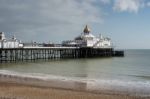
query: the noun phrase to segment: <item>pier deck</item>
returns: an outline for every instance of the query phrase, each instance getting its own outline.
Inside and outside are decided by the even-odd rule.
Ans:
[[[122,51],[117,51],[117,52],[112,49],[114,48],[88,48],[72,47],[26,47],[22,48],[1,48],[0,51],[0,63],[14,62],[25,61],[35,61],[41,59],[47,60],[54,59],[72,58],[82,58],[99,57],[107,57],[120,56],[124,56],[124,52]]]

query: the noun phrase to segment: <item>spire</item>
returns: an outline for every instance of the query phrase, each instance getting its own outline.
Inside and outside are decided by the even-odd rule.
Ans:
[[[14,34],[12,38],[14,40],[16,40],[16,38]]]
[[[6,39],[5,36],[4,32],[0,32],[0,40],[2,40]]]
[[[88,33],[89,35],[90,31],[90,30],[86,24],[86,27],[85,27],[83,32],[86,33]]]

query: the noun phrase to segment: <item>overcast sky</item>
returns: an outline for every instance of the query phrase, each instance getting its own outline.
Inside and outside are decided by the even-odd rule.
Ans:
[[[9,37],[15,34],[17,38],[23,41],[29,42],[33,40],[39,42],[60,42],[64,40],[68,40],[72,39],[77,36],[81,33],[85,25],[88,24],[91,29],[93,34],[99,36],[97,35],[102,34],[111,38],[117,48],[121,48],[125,49],[132,48],[136,49],[139,48],[150,48],[150,0],[0,0],[0,31],[6,32],[6,35]]]

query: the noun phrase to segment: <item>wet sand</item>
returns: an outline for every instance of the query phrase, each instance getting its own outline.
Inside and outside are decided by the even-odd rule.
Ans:
[[[36,78],[20,77],[8,75],[0,75],[0,99],[150,99],[150,97],[131,96],[123,94],[110,94],[106,92],[101,90],[101,92],[96,92],[86,91],[86,84],[84,83],[74,82],[76,83],[67,83],[65,80],[60,82],[58,81],[48,81],[40,80]]]
[[[0,83],[0,99],[149,99],[148,97],[146,98],[145,96],[145,98],[133,96],[119,95],[100,94],[99,92],[99,94],[87,92],[79,91],[68,90],[62,89],[39,87],[32,86],[19,84],[9,83]]]

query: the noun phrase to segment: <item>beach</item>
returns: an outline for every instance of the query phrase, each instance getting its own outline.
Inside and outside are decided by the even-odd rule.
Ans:
[[[144,98],[137,96],[118,95],[108,94],[100,94],[99,92],[99,94],[87,92],[81,91],[70,90],[55,88],[49,88],[51,87],[47,88],[45,87],[31,86],[22,84],[12,83],[2,83],[1,81],[0,86],[0,99],[149,99],[150,97],[146,97]]]
[[[150,97],[143,97],[136,95],[132,95],[117,93],[110,93],[102,90],[98,92],[94,91],[90,91],[86,90],[85,84],[82,82],[74,82],[74,83],[64,80],[58,81],[60,80],[53,80],[49,81],[43,80],[36,78],[26,77],[22,77],[13,75],[9,75],[1,74],[0,77],[0,99],[149,99]]]
[[[127,50],[126,53],[126,57],[122,58],[106,58],[84,59],[80,59],[74,60],[74,59],[43,62],[41,61],[37,62],[25,63],[16,63],[0,64],[0,99],[150,99],[150,71],[149,73],[150,67],[150,63],[149,61],[150,55],[146,53],[150,53],[150,50]]]

